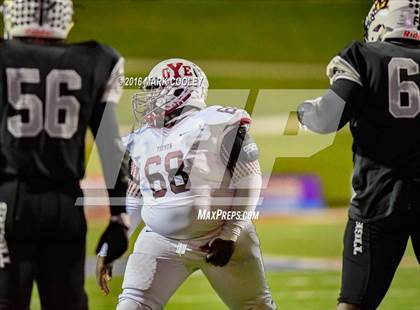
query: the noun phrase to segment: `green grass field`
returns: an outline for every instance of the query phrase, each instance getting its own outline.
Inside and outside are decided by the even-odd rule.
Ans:
[[[268,280],[270,284],[271,290],[279,309],[295,310],[317,310],[334,309],[339,288],[340,272],[316,272],[276,272],[268,273]],[[178,310],[191,310],[200,309],[213,310],[226,309],[226,308],[207,282],[203,275],[197,274],[188,279],[184,284],[177,292],[165,309]],[[420,292],[420,280],[412,275],[419,271],[415,269],[401,269],[396,276],[393,286],[380,309],[383,310],[420,310]],[[91,299],[95,299],[95,303],[92,304],[92,309],[110,309],[110,305],[114,304],[121,284],[121,278],[117,278],[113,280],[112,288],[113,292],[110,296],[105,297],[95,288],[96,284],[94,279],[89,279],[88,284],[91,292]]]
[[[340,260],[342,234],[344,227],[344,216],[340,215],[331,219],[323,220],[307,218],[261,220],[257,224],[257,229],[261,240],[263,254],[268,257],[279,256]],[[333,309],[336,301],[340,282],[340,271],[299,271],[287,270],[276,272],[268,272],[268,280],[274,297],[279,309],[299,309],[316,310]],[[389,310],[420,310],[420,270],[415,267],[414,256],[411,245],[407,251],[402,267],[398,271],[391,289],[380,309]],[[180,310],[189,309],[204,309],[213,310],[226,309],[201,273],[196,273],[188,279],[172,298],[166,309]],[[86,285],[87,291],[90,297],[90,308],[94,310],[104,310],[113,309],[116,303],[118,295],[121,291],[122,277],[118,276],[111,281],[111,292],[110,296],[105,297],[98,288],[94,278],[88,277]],[[92,256],[96,242],[105,223],[97,220],[89,222],[88,246],[88,253]],[[35,300],[31,309],[39,309],[38,301]],[[131,240],[132,245],[135,240],[135,235]]]
[[[317,271],[311,272],[288,272],[271,272],[267,274],[272,293],[279,309],[295,310],[323,310],[335,308],[337,295],[339,290],[340,272],[321,272]],[[179,289],[165,308],[173,310],[193,310],[197,309],[216,310],[227,309],[212,289],[202,274],[194,274]],[[382,310],[420,310],[419,298],[419,289],[420,281],[414,275],[419,270],[406,268],[398,271],[391,289],[380,308]],[[110,310],[115,308],[122,281],[122,277],[115,277],[112,281],[111,287],[112,293],[108,296],[104,296],[98,288],[94,278],[87,279],[87,288],[90,298],[90,308],[94,310]],[[31,309],[40,309],[36,301]]]

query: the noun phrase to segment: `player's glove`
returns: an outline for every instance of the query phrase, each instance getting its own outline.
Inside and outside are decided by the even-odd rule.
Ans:
[[[108,295],[110,291],[107,282],[111,280],[112,276],[112,262],[124,254],[128,247],[128,220],[122,215],[112,217],[109,225],[101,237],[97,247],[96,252],[98,254],[96,268],[96,273],[97,281],[100,287],[105,294]]]
[[[106,255],[104,259],[104,264],[106,265],[110,264],[124,254],[128,248],[128,225],[126,220],[122,214],[118,216],[112,216],[109,224],[107,228],[101,237],[97,246],[96,250],[96,254],[100,253],[106,243]]]
[[[220,239],[216,239],[210,244],[206,245],[201,249],[208,253],[206,256],[206,262],[211,264],[215,266],[223,267],[227,265],[231,258],[233,254],[234,250],[234,242]]]
[[[106,257],[105,253],[106,255],[107,246],[105,245],[102,249],[97,258],[96,270],[96,274],[97,282],[103,292],[107,295],[108,295],[110,291],[108,287],[108,283],[112,278],[112,268],[113,268],[112,264],[105,264],[104,261]]]
[[[297,117],[300,124],[303,124],[303,119],[305,110],[304,108],[304,104],[301,104],[298,108],[297,113]]]

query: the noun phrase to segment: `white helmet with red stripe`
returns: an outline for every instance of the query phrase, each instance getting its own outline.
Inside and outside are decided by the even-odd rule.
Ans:
[[[373,5],[365,21],[365,39],[369,42],[383,41],[391,39],[407,39],[420,41],[420,0],[375,0]]]
[[[4,0],[2,7],[4,22],[4,30],[5,38],[8,39],[19,37],[29,37],[49,39],[66,39],[73,25],[73,4],[72,0]]]
[[[202,109],[206,107],[205,101],[207,96],[209,85],[208,80],[202,69],[192,62],[184,59],[176,58],[172,58],[161,62],[153,68],[143,83],[142,88],[143,93],[137,94],[133,97],[133,108],[136,114],[140,113],[142,118],[149,123],[156,123],[157,118],[163,119],[186,107],[194,107],[198,109]]]

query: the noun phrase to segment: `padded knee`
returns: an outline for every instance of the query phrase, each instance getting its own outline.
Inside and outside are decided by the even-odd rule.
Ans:
[[[121,299],[118,304],[116,310],[152,310],[150,307],[142,304],[138,303],[131,299]]]

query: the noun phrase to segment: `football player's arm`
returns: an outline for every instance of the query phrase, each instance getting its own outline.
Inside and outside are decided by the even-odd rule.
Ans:
[[[112,70],[109,75],[102,92],[95,103],[90,122],[90,127],[95,138],[101,159],[105,181],[107,186],[110,199],[110,208],[111,216],[109,224],[101,236],[96,249],[98,255],[97,268],[97,273],[98,279],[103,279],[111,273],[113,262],[125,253],[128,247],[128,235],[129,223],[125,203],[126,193],[128,186],[128,156],[125,152],[122,140],[120,136],[116,115],[115,108],[120,99],[122,93],[122,89],[119,80],[123,73],[123,69],[124,63],[122,57],[115,62]],[[109,290],[103,290],[107,294]],[[98,276],[102,273],[102,277]]]
[[[130,160],[130,177],[128,185],[127,193],[126,198],[126,209],[129,217],[130,227],[128,233],[130,237],[140,224],[142,219],[141,214],[142,207],[143,203],[140,185],[139,180],[139,169],[133,160]]]
[[[122,57],[115,65],[109,77],[102,94],[98,101],[94,106],[91,118],[90,125],[96,144],[98,148],[105,180],[108,190],[109,197],[111,198],[110,209],[112,216],[117,216],[122,213],[126,213],[125,203],[125,199],[128,183],[128,154],[126,154],[120,134],[116,114],[116,107],[122,95],[122,89],[120,83],[120,77],[124,75],[124,63]]]
[[[327,74],[331,83],[331,87],[322,97],[312,100],[308,100],[301,104],[298,109],[298,116],[300,123],[315,132],[326,134],[338,131],[348,123],[360,110],[363,99],[363,85],[359,73],[346,60],[339,56],[332,60],[327,69]]]
[[[128,184],[126,199],[126,207],[129,218],[130,225],[130,229],[128,232],[129,236],[136,230],[141,221],[141,217],[142,197],[140,188],[139,183],[139,170],[136,164],[131,159],[130,164],[130,178]],[[97,260],[96,271],[97,280],[98,284],[102,290],[105,294],[109,294],[110,291],[108,286],[108,282],[112,277],[112,265],[108,264],[105,264],[105,258],[108,253],[99,253]]]
[[[248,215],[254,212],[259,201],[262,182],[259,160],[259,151],[257,145],[249,134],[249,126],[245,124],[240,126],[233,127],[224,137],[221,149],[222,157],[226,164],[231,176],[231,186],[235,192],[232,206],[230,210],[241,215]],[[242,231],[249,220],[240,216],[238,218],[225,223],[220,237],[225,240],[230,240],[236,242]]]
[[[206,249],[208,253],[206,256],[206,261],[216,266],[222,267],[228,264],[234,251],[234,245],[242,231],[249,222],[248,216],[255,210],[259,200],[262,181],[258,157],[259,154],[257,146],[248,133],[248,124],[241,124],[227,129],[228,133],[224,136],[221,147],[221,158],[226,165],[230,176],[230,186],[233,187],[235,193],[231,205],[230,211],[237,215],[230,220],[227,220],[223,226],[221,233],[208,244]]]

